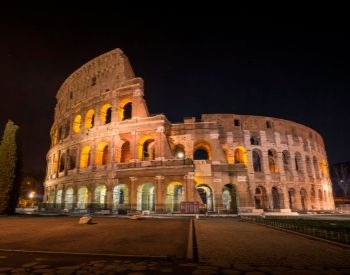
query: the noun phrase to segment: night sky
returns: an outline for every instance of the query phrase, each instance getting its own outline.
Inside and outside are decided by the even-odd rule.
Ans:
[[[171,122],[181,122],[183,117],[198,116],[203,113],[228,113],[262,115],[288,119],[308,126],[319,132],[324,138],[330,164],[350,160],[350,42],[349,33],[345,28],[348,23],[345,8],[313,7],[300,9],[296,7],[215,8],[208,6],[190,10],[183,6],[164,8],[144,8],[114,6],[107,1],[104,6],[92,6],[85,1],[81,6],[41,7],[2,8],[0,20],[0,93],[0,124],[1,130],[9,118],[22,128],[24,158],[24,171],[45,171],[45,159],[50,143],[49,131],[53,120],[56,93],[63,82],[72,72],[91,59],[117,47],[122,49],[129,59],[136,75],[145,80],[145,97],[151,114],[164,113]]]

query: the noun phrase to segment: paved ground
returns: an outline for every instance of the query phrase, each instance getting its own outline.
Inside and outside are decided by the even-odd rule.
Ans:
[[[235,220],[221,219],[201,219],[196,221],[196,232],[199,255],[201,261],[221,266],[229,266],[233,264],[265,265],[269,266],[274,265],[289,266],[293,266],[297,265],[302,266],[339,267],[350,268],[350,249],[346,249],[335,245],[309,239],[293,234],[273,229],[260,225],[252,224]]]
[[[0,249],[16,249],[50,251],[61,251],[95,253],[106,253],[128,255],[174,256],[183,258],[186,254],[190,219],[154,219],[134,220],[117,218],[99,217],[92,219],[97,224],[89,225],[78,225],[79,217],[26,217],[0,217]]]
[[[74,255],[39,253],[25,253],[0,251],[0,274],[128,274],[132,275],[151,274],[241,274],[249,275],[266,274],[350,274],[350,249],[345,249],[326,243],[308,239],[295,235],[258,225],[241,222],[236,219],[229,218],[223,219],[207,219],[201,218],[195,221],[196,229],[196,237],[200,262],[193,262],[183,259],[186,250],[189,225],[189,219],[153,219],[138,221],[114,218],[95,218],[96,225],[77,225],[78,217],[0,217],[0,248],[34,249],[39,248],[48,250],[105,253],[126,252],[122,254],[139,255],[143,253],[144,257],[113,257],[90,255]],[[158,257],[153,255],[168,255],[176,255],[176,257]]]

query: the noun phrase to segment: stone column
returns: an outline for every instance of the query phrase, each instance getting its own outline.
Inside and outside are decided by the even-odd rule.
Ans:
[[[159,126],[156,131],[157,133],[157,138],[155,141],[155,147],[156,145],[155,152],[155,160],[164,160],[164,126]]]
[[[137,141],[138,135],[136,131],[132,131],[132,138],[130,144],[130,161],[133,162],[137,161],[138,159],[138,146]]]
[[[164,188],[164,176],[160,175],[158,175],[155,177],[156,185],[156,202],[155,207],[156,213],[162,213],[165,211],[164,194],[163,190]]]
[[[64,184],[62,187],[61,202],[61,209],[65,209],[65,197],[66,187]]]
[[[185,184],[184,183],[185,191],[185,200],[189,202],[194,201],[194,192],[196,192],[195,188],[194,179],[194,172],[189,172],[188,174],[184,176]]]
[[[135,211],[137,208],[137,189],[136,182],[137,178],[135,177],[129,177],[130,182],[129,183],[129,204],[130,210]]]
[[[109,180],[107,186],[107,191],[106,189],[107,194],[106,195],[107,199],[106,197],[106,209],[108,209],[112,211],[113,209],[113,185],[112,180]]]

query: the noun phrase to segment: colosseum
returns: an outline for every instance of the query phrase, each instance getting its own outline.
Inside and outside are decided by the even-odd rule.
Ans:
[[[67,211],[93,210],[108,213],[130,213],[134,211],[144,211],[158,213],[264,213],[268,212],[291,213],[303,211],[333,210],[334,204],[325,148],[322,137],[313,129],[294,122],[271,117],[233,114],[202,114],[200,120],[193,118],[184,118],[183,123],[171,123],[164,114],[150,115],[144,97],[143,80],[135,75],[125,54],[118,48],[93,59],[71,74],[63,83],[57,93],[54,121],[51,130],[51,147],[47,155],[47,170],[44,200],[46,207]]]

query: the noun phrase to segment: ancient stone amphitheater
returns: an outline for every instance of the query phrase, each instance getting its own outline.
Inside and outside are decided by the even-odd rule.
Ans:
[[[244,213],[310,211],[335,209],[325,149],[322,138],[316,131],[298,123],[271,117],[231,114],[203,114],[199,122],[194,118],[185,118],[183,123],[170,123],[164,114],[150,115],[144,98],[143,80],[135,76],[127,57],[119,48],[91,60],[73,73],[64,81],[57,94],[54,122],[51,131],[52,144],[47,156],[47,170],[44,199],[47,207],[68,211],[80,211],[86,209],[111,213],[139,210],[161,213],[191,212]]]

